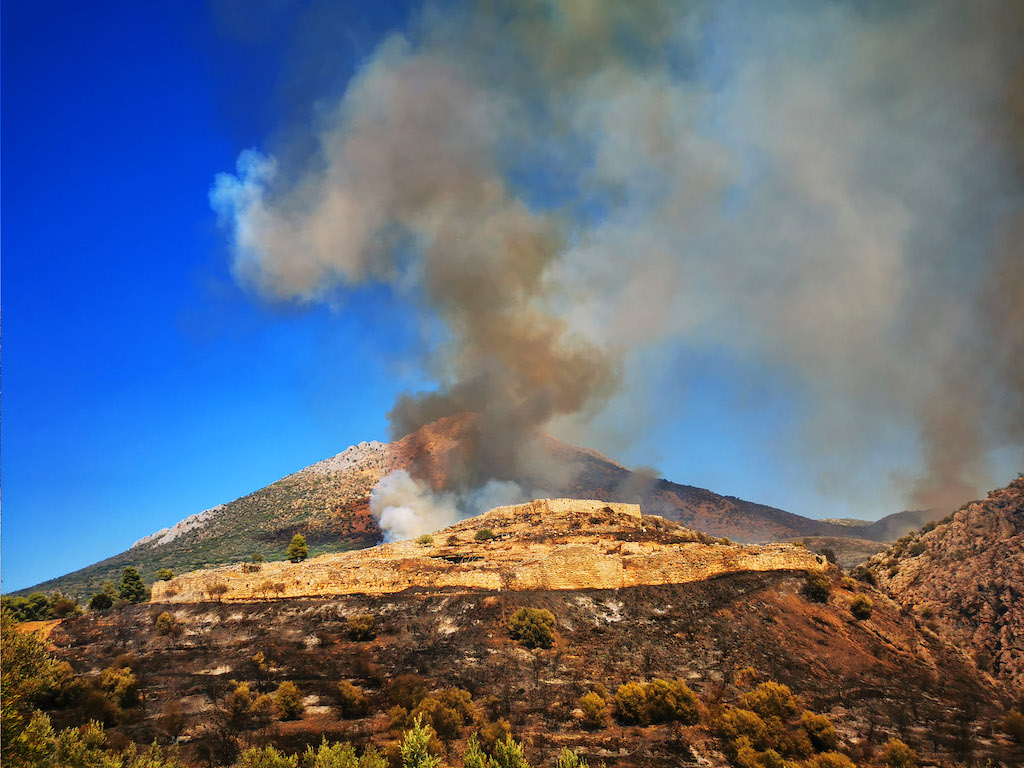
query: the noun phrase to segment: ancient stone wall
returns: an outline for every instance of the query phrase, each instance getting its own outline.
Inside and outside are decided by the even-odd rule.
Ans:
[[[410,541],[390,543],[359,551],[321,556],[296,564],[284,562],[231,566],[184,574],[153,586],[154,602],[195,602],[214,599],[245,600],[291,597],[395,593],[411,588],[507,590],[550,590],[601,589],[693,582],[733,572],[818,569],[822,559],[802,547],[790,545],[744,546],[696,541],[665,543],[651,534],[658,518],[644,518],[636,505],[557,499],[499,508],[441,531],[426,546]],[[496,536],[488,541],[475,541],[476,531],[490,529]]]

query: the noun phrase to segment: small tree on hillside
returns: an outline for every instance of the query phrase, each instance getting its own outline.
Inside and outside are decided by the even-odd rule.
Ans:
[[[440,758],[431,754],[428,750],[433,734],[429,726],[424,726],[418,717],[413,726],[406,734],[400,749],[401,761],[403,768],[435,768],[440,765]]]
[[[111,608],[113,604],[113,601],[110,596],[102,592],[97,592],[89,599],[88,607],[92,610],[107,610]]]
[[[295,534],[286,552],[286,556],[291,562],[296,563],[300,562],[308,557],[308,549],[304,537],[300,534]]]
[[[175,575],[173,570],[169,568],[163,568],[158,571],[157,576],[159,580],[168,581],[172,579]]]
[[[142,580],[140,574],[134,567],[128,566],[123,570],[119,591],[119,598],[130,603],[138,603],[146,601],[149,597],[149,592]]]
[[[516,611],[509,621],[509,632],[512,639],[520,641],[526,648],[549,648],[553,645],[554,639],[555,618],[551,612],[545,609],[539,609],[524,607]]]
[[[301,694],[295,684],[289,681],[284,681],[279,686],[275,694],[275,701],[279,709],[282,720],[292,720],[301,718],[304,712],[304,707]]]

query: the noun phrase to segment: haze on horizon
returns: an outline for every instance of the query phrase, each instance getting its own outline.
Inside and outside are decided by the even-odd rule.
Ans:
[[[537,427],[669,477],[815,517],[879,517],[906,507],[951,508],[1009,480],[1024,460],[1024,13],[1014,2],[813,3],[792,1],[754,10],[735,2],[651,3],[636,7],[579,3],[432,3],[357,9],[320,1],[263,8],[226,2],[162,20],[125,11],[115,41],[77,48],[78,72],[30,42],[72,43],[76,18],[49,23],[21,8],[4,11],[4,128],[8,213],[3,231],[8,317],[7,542],[43,520],[73,536],[84,518],[118,532],[57,547],[49,576],[122,549],[139,537],[365,439],[399,436],[441,416],[477,410],[495,443]],[[53,132],[41,102],[81,99],[83,83],[110,98],[68,113],[66,132]],[[128,236],[90,242],[79,222],[46,228],[57,210],[87,211],[102,234],[121,228]],[[7,545],[5,589],[37,581],[43,572]],[[88,354],[54,362],[61,337],[80,318]],[[93,144],[83,127],[115,127],[121,141]],[[126,45],[150,64],[139,75],[122,66]],[[485,455],[473,478],[481,486],[501,472]],[[149,464],[128,448],[144,432]],[[142,94],[156,71],[161,99]],[[184,230],[194,233],[168,246],[160,238]],[[72,386],[51,385],[67,365]],[[57,437],[74,413],[77,430]]]

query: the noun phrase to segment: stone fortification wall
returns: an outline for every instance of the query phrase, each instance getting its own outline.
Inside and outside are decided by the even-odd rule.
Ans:
[[[693,582],[733,572],[816,569],[822,566],[821,559],[806,549],[792,545],[742,546],[653,535],[667,524],[659,518],[643,517],[637,505],[557,499],[499,508],[434,534],[432,543],[395,542],[359,551],[321,556],[296,564],[284,562],[231,566],[187,573],[153,586],[154,602],[196,602],[213,599],[246,600],[291,597],[395,593],[411,588],[451,588],[497,590],[553,590],[602,589]],[[477,542],[476,533],[482,530],[492,531],[495,538]]]

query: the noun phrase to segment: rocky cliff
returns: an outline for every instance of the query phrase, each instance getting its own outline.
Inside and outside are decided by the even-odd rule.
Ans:
[[[1024,690],[1024,477],[990,493],[986,499],[969,503],[942,522],[905,537],[871,560],[871,567],[878,581],[904,608],[917,614],[926,624],[972,654],[978,666],[1018,690]]]
[[[795,545],[744,546],[714,539],[661,518],[641,515],[640,506],[592,501],[556,499],[498,508],[445,529],[426,540],[394,542],[359,551],[324,555],[299,563],[281,562],[239,565],[187,573],[153,586],[154,602],[191,602],[359,594],[389,594],[413,588],[433,589],[540,590],[613,589],[646,585],[683,584],[738,572],[820,569],[825,561],[806,549]]]

